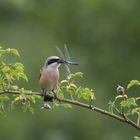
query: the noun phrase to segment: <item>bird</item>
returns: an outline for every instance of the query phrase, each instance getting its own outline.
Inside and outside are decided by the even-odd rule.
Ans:
[[[57,97],[55,91],[57,88],[59,81],[59,68],[61,64],[68,64],[77,65],[77,63],[69,61],[63,59],[58,56],[52,56],[48,57],[43,66],[41,70],[40,69],[39,84],[41,88],[41,94],[43,95],[47,95],[45,94],[51,93],[52,95],[52,92],[54,96]],[[48,103],[53,101],[53,98],[51,97],[44,96],[44,104],[43,108],[50,109],[51,109],[51,105]]]

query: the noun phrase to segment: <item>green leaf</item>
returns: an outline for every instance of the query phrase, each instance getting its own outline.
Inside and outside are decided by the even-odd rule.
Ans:
[[[124,96],[123,95],[119,95],[115,97],[116,100],[120,98],[124,98]]]
[[[108,105],[109,103],[109,112],[113,113],[113,111],[114,103],[111,101],[109,101]]]
[[[94,93],[92,89],[79,87],[78,89],[77,87],[76,94],[78,98],[81,98],[87,100],[91,99],[92,96],[94,100],[95,98],[95,97]]]
[[[140,97],[136,97],[136,101],[139,100],[140,100]]]
[[[1,95],[0,96],[0,101],[4,101],[5,102],[9,100],[10,98],[9,99],[8,95],[3,95],[5,94]]]
[[[26,112],[27,111],[29,107],[28,104],[24,104],[22,107],[23,112]]]
[[[13,90],[18,90],[20,88],[16,85],[13,85],[9,88]]]
[[[127,90],[128,89],[136,85],[139,85],[140,87],[140,82],[137,80],[131,80],[127,86]]]
[[[61,105],[55,102],[53,102],[53,107],[56,107],[54,106],[58,107]]]
[[[68,81],[67,80],[63,80],[59,83],[62,84],[68,83]]]
[[[69,86],[74,89],[76,89],[78,87],[74,84],[72,82]]]
[[[16,62],[14,65],[17,70],[19,71],[23,71],[24,69],[24,65],[22,63]]]
[[[19,101],[20,99],[19,95],[18,97],[15,98],[14,101]]]
[[[57,90],[57,93],[56,93],[58,97],[63,98],[64,98],[64,96],[63,92],[59,87]]]
[[[28,99],[31,101],[33,101],[31,102],[35,104],[36,102],[36,97],[32,95],[31,96],[27,96],[27,100]]]
[[[126,94],[122,95],[119,95],[115,97],[115,101],[116,100],[120,98],[128,98]]]
[[[61,107],[68,108],[72,108],[72,105],[68,103],[63,104],[65,103],[61,104],[56,102],[53,102],[53,107],[56,107],[54,106],[58,107],[63,106]]]
[[[76,77],[83,77],[83,73],[81,72],[77,72],[73,74],[71,74],[66,78],[69,80]]]
[[[135,107],[132,111],[132,114],[139,113],[140,113],[140,107],[136,108]]]
[[[4,111],[4,102],[0,102],[0,110]]]
[[[23,112],[25,112],[29,111],[33,114],[34,113],[34,109],[35,108],[31,107],[30,102],[25,103],[27,104],[22,104],[22,108]]]
[[[5,115],[5,111],[4,102],[0,102],[0,115],[4,116]]]
[[[74,75],[74,76],[79,77],[83,77],[83,73],[81,72],[76,72]]]
[[[0,47],[0,54],[11,54],[9,53],[17,55],[19,58],[20,56],[19,52],[15,49],[9,49],[11,48],[5,49],[1,49]]]
[[[72,108],[72,105],[67,103],[66,104],[62,104],[64,108]]]
[[[136,136],[135,135],[134,140],[140,140],[140,137]]]
[[[72,93],[70,92],[75,92],[75,91],[77,88],[78,87],[74,84],[73,83],[69,84],[67,87],[66,85],[67,92]]]
[[[0,70],[4,73],[9,73],[11,70],[9,66],[6,65]]]
[[[20,78],[21,78],[28,82],[28,76],[27,78],[26,74],[22,73],[18,73],[17,77]]]
[[[132,106],[136,107],[137,106],[135,98],[130,98],[126,100],[124,100],[120,103],[121,107],[126,108],[130,108]]]
[[[15,70],[15,75],[18,79],[21,78],[27,81],[28,81],[28,78],[24,72],[24,65],[21,63],[16,63],[14,64]]]
[[[20,56],[20,55],[18,51],[19,50],[13,49],[8,50],[11,52],[9,53],[12,53],[18,56],[19,58]]]

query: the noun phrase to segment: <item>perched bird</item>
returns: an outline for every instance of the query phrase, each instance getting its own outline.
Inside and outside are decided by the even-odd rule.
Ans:
[[[68,64],[77,65],[77,63],[69,61],[67,61],[57,56],[51,56],[49,57],[48,57],[44,64],[43,68],[40,71],[40,75],[39,82],[41,89],[41,94],[44,95],[48,93],[53,93],[55,97],[56,96],[55,91],[55,90],[57,87],[59,80],[59,69],[58,69],[61,64]],[[50,97],[44,96],[44,108],[49,109],[51,109],[51,107],[49,103],[50,102],[51,102],[54,100]]]

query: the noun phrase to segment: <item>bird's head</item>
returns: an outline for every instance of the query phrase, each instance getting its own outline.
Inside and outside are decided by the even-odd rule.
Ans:
[[[65,64],[78,65],[77,63],[70,61],[65,60],[57,56],[52,56],[48,57],[44,65],[44,67],[49,67],[47,66],[57,68],[61,65],[59,64]]]

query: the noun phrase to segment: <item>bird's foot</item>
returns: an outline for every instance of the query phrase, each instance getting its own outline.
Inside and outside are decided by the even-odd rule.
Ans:
[[[42,90],[41,92],[41,96],[44,96],[48,93],[46,91]]]

